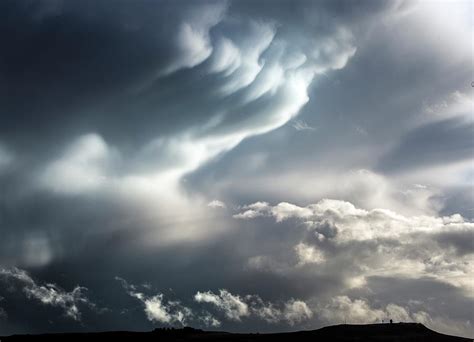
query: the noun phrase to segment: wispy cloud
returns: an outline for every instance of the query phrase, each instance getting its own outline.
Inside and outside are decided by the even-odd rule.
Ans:
[[[68,292],[62,289],[58,286],[52,283],[42,284],[38,284],[26,271],[16,268],[0,268],[0,276],[5,282],[9,283],[15,280],[27,298],[36,300],[45,305],[61,308],[66,316],[74,320],[79,321],[81,320],[80,306],[83,305],[92,308],[97,307],[85,295],[87,288],[79,286],[76,286],[72,291]]]

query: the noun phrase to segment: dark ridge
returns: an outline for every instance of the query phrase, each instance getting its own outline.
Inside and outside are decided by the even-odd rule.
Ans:
[[[139,332],[121,331],[90,333],[66,333],[31,335],[16,335],[0,337],[1,342],[16,341],[84,341],[92,340],[117,341],[235,341],[251,342],[256,341],[311,341],[315,342],[322,341],[340,342],[349,341],[384,341],[417,342],[421,341],[446,342],[472,342],[472,339],[446,335],[438,333],[418,323],[398,323],[394,324],[381,324],[355,325],[345,324],[325,327],[317,330],[282,333],[259,334],[257,333],[247,334],[207,331],[187,327],[180,329],[170,329],[164,328],[156,329],[150,332]]]

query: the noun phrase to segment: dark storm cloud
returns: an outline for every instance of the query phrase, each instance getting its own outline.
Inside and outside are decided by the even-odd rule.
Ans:
[[[460,255],[470,254],[474,253],[474,232],[470,231],[465,231],[463,232],[448,232],[440,233],[436,238],[439,244],[452,247],[456,249],[456,252]]]
[[[36,261],[39,265],[62,253],[61,241],[75,235],[83,225],[85,230],[103,230],[110,216],[114,226],[120,225],[122,209],[109,195],[123,184],[125,196],[130,197],[129,183],[143,173],[179,169],[173,182],[178,182],[183,173],[193,171],[212,157],[232,148],[247,136],[268,131],[285,123],[306,101],[305,89],[311,69],[292,76],[292,70],[305,61],[291,61],[285,40],[300,31],[292,27],[305,6],[301,6],[293,16],[280,18],[285,12],[275,6],[275,16],[266,16],[263,8],[250,15],[236,5],[225,22],[221,23],[228,4],[222,2],[174,3],[158,1],[104,3],[59,1],[31,2],[8,1],[1,4],[6,20],[2,21],[1,33],[5,48],[1,54],[2,112],[0,127],[3,165],[0,174],[2,185],[2,221],[7,237],[2,254],[10,262],[26,262],[14,256],[17,250],[32,249],[45,256]],[[307,66],[321,70],[342,67],[354,51],[348,34],[338,35],[339,24],[326,15],[321,15],[318,25],[326,30],[317,37],[324,40],[328,48],[306,46],[302,35],[296,45],[306,52],[313,48],[323,57],[307,57]],[[264,70],[264,58],[269,66],[285,68],[295,81],[272,91],[273,81],[263,78],[249,89],[237,91]],[[219,54],[224,37],[232,40],[238,69],[235,74],[224,76]],[[230,94],[215,96],[224,85]],[[276,34],[281,41],[269,48]],[[65,199],[57,194],[83,196]],[[194,129],[192,138],[183,135],[190,129]],[[160,179],[153,182],[168,183],[169,179]],[[259,54],[250,53],[259,45]],[[277,32],[274,23],[282,26]],[[171,191],[159,189],[158,194]],[[128,216],[140,215],[127,211]],[[213,47],[217,53],[210,57]],[[209,72],[217,67],[220,72]],[[272,69],[265,74],[272,76]]]
[[[34,138],[43,151],[47,147],[46,143],[62,142],[71,135],[94,131],[127,146],[122,140],[142,143],[150,136],[165,132],[169,134],[178,128],[189,127],[210,118],[208,112],[217,112],[222,108],[232,107],[228,102],[233,100],[215,101],[210,97],[220,83],[218,79],[193,72],[187,75],[173,75],[168,79],[157,81],[158,76],[170,70],[191,67],[205,59],[208,30],[218,23],[226,7],[224,2],[179,3],[179,5],[164,1],[116,2],[113,7],[104,2],[47,1],[34,3],[25,1],[7,1],[1,4],[4,18],[1,29],[4,48],[1,58],[2,110],[1,132],[3,140],[15,142],[25,150],[33,149],[28,143]],[[277,15],[264,15],[266,6],[254,9],[252,14],[240,10],[240,2],[232,13],[236,16],[277,21],[282,20],[281,37],[298,34],[291,27],[307,5],[301,5],[290,17],[280,6],[272,5]],[[194,34],[203,39],[201,47],[183,46],[179,40],[183,24],[191,24]],[[227,33],[237,42],[242,35],[252,34],[237,25],[223,26],[210,33],[215,38]],[[315,29],[325,28],[328,32],[318,34],[320,39],[334,32],[337,23],[321,14]],[[319,63],[330,64],[332,56],[327,55]],[[304,38],[297,44],[304,47]],[[316,8],[325,8],[326,4],[320,4]],[[188,51],[192,57],[185,58]],[[280,18],[283,13],[287,18]]]
[[[48,2],[6,1],[1,4],[3,16],[1,32],[4,49],[1,56],[2,94],[3,112],[1,130],[3,139],[36,138],[44,139],[49,135],[54,135],[57,139],[82,130],[97,130],[112,133],[126,129],[122,122],[132,121],[137,123],[154,118],[150,107],[144,118],[140,105],[120,111],[121,106],[131,101],[144,102],[137,90],[165,68],[172,64],[179,54],[179,49],[174,40],[180,24],[198,13],[200,9],[190,4],[182,4],[179,12],[170,2],[156,1],[146,1],[131,3],[127,1],[119,1],[112,6],[104,2],[86,1],[78,3],[69,1]],[[57,6],[55,11],[43,11],[46,6]],[[173,116],[169,116],[166,121],[168,126],[172,124]],[[166,88],[159,87],[158,93],[166,93]],[[112,128],[109,121],[113,119],[115,123]],[[161,116],[157,122],[164,124]]]
[[[474,132],[474,124],[460,119],[449,119],[442,121],[431,123],[411,131],[402,137],[400,145],[396,147],[383,158],[380,162],[378,168],[387,173],[400,171],[409,168],[415,169],[421,166],[426,167],[454,161],[467,160],[472,157],[472,153],[474,146],[474,139],[472,139]]]
[[[472,255],[470,223],[455,216],[452,223],[469,226],[464,230],[449,225],[441,216],[466,211],[466,187],[453,181],[458,200],[449,198],[442,215],[428,203],[433,198],[446,198],[448,191],[437,192],[422,181],[394,179],[398,165],[404,170],[466,159],[471,148],[472,123],[449,112],[449,93],[467,93],[461,85],[470,80],[464,51],[452,49],[449,56],[440,52],[440,44],[424,36],[432,27],[421,30],[411,25],[419,19],[413,5],[400,1],[300,1],[171,2],[170,1],[5,1],[0,4],[2,51],[0,55],[0,266],[27,269],[28,282],[17,280],[18,289],[0,285],[0,333],[122,329],[147,330],[162,324],[181,324],[183,316],[195,325],[212,327],[212,316],[221,322],[221,329],[268,331],[307,328],[338,322],[346,311],[357,323],[397,313],[399,319],[422,320],[443,330],[465,334],[469,298],[464,283],[470,274],[463,262]],[[309,203],[316,203],[324,196],[352,201],[358,210],[384,207],[395,212],[372,212],[369,219],[332,215],[308,228],[296,217],[276,224],[271,215],[243,221],[232,218],[246,203],[291,201],[303,208]],[[411,213],[424,214],[431,230],[442,225],[447,231],[405,233],[401,242],[394,227],[392,236],[379,236],[369,225],[400,224],[402,232],[422,221]],[[69,296],[77,286],[88,289],[63,305],[47,305],[38,298],[26,296],[23,288],[40,288]],[[81,323],[65,316],[65,310],[85,298],[97,308],[80,304]],[[345,233],[373,234],[372,238],[338,242],[346,223]],[[459,306],[427,305],[430,292]],[[430,279],[419,276],[412,267],[425,267]],[[368,229],[362,230],[348,224],[356,221]],[[418,117],[426,109],[435,117]],[[423,302],[410,307],[409,298]],[[299,112],[303,121],[292,121]],[[394,263],[399,273],[389,272]]]

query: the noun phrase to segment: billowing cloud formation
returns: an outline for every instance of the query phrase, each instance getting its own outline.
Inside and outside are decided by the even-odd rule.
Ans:
[[[304,301],[291,299],[279,305],[272,303],[265,303],[259,296],[253,295],[249,295],[242,297],[234,295],[226,290],[219,290],[218,295],[210,291],[204,292],[197,292],[194,297],[194,300],[199,303],[207,303],[214,306],[230,320],[239,321],[244,317],[255,317],[263,320],[269,323],[285,322],[291,325],[310,319],[313,315],[313,313]]]
[[[362,210],[349,203],[342,201],[325,199],[317,203],[302,207],[285,202],[272,206],[264,202],[259,202],[243,207],[243,211],[233,216],[238,219],[254,219],[260,217],[273,217],[277,223],[296,218],[296,224],[308,233],[307,241],[312,241],[315,246],[300,243],[294,247],[300,264],[311,263],[320,263],[325,261],[324,252],[331,253],[329,264],[334,263],[336,259],[341,258],[351,263],[355,270],[354,274],[356,283],[362,277],[373,276],[432,277],[459,287],[465,291],[466,295],[474,296],[471,280],[473,276],[472,254],[474,249],[465,245],[460,241],[472,241],[474,233],[474,223],[466,221],[459,215],[440,217],[421,216],[417,217],[406,217],[385,209]],[[365,252],[355,253],[352,261],[346,260],[349,255],[342,254],[343,249],[360,249],[368,249],[371,254],[366,256]],[[334,248],[341,251],[334,252]]]
[[[385,309],[372,309],[367,302],[362,299],[351,300],[348,296],[339,296],[334,298],[321,309],[320,313],[324,318],[330,322],[345,321],[356,323],[377,322],[389,318],[397,321],[408,322],[413,320],[404,308],[394,304],[387,305]]]
[[[258,295],[247,295],[243,297],[234,295],[226,290],[220,289],[218,295],[210,291],[204,292],[197,292],[194,297],[194,300],[199,303],[207,303],[214,306],[230,320],[239,321],[244,317],[255,317],[263,320],[269,323],[285,322],[291,325],[310,319],[313,315],[313,313],[304,301],[291,299],[279,305],[272,303],[266,303]]]
[[[16,268],[11,268],[9,269],[0,269],[0,276],[5,283],[20,287],[27,298],[37,300],[43,304],[59,308],[63,310],[65,315],[73,320],[80,321],[81,317],[79,306],[82,305],[92,307],[96,306],[86,297],[84,293],[87,289],[83,287],[77,286],[70,292],[65,291],[54,284],[50,283],[42,285],[38,285],[30,276],[26,271]]]
[[[197,292],[194,298],[196,302],[203,303],[209,303],[214,305],[226,315],[226,317],[232,320],[240,320],[241,318],[249,315],[249,309],[247,304],[238,296],[233,295],[225,290],[220,290],[219,294],[217,295],[211,292]]]
[[[260,319],[272,324],[283,322],[292,325],[310,319],[313,315],[313,313],[304,301],[291,299],[283,303],[278,304],[266,302],[256,295],[247,295],[243,296],[235,295],[224,289],[220,289],[218,295],[210,291],[203,292],[197,291],[193,298],[195,303],[204,305],[209,303],[216,311],[216,315],[223,315],[223,319],[240,322],[243,318]],[[148,320],[156,323],[185,325],[191,322],[195,324],[200,324],[210,327],[216,327],[221,325],[221,321],[216,316],[201,308],[197,308],[193,310],[186,306],[182,305],[180,301],[170,301],[165,299],[162,293],[148,296],[138,290],[138,286],[129,284],[122,278],[116,277],[120,282],[129,295],[139,300],[144,306],[144,310]]]
[[[212,208],[220,208],[224,209],[226,208],[226,204],[224,202],[217,200],[212,200],[212,201],[208,203],[208,206]]]
[[[308,88],[314,79],[328,71],[342,69],[355,52],[354,39],[350,28],[329,23],[324,31],[320,31],[317,38],[301,36],[298,32],[262,12],[254,17],[238,14],[245,9],[220,2],[208,2],[197,5],[187,4],[176,10],[171,3],[149,4],[145,15],[140,4],[130,6],[123,2],[112,8],[96,4],[97,11],[107,18],[102,27],[95,17],[88,17],[87,2],[82,5],[63,3],[54,11],[42,11],[43,5],[8,8],[19,22],[24,22],[24,30],[38,32],[39,40],[49,45],[48,27],[64,33],[53,46],[69,45],[71,40],[82,42],[80,34],[94,27],[99,41],[85,43],[81,50],[90,57],[78,60],[53,48],[51,61],[47,60],[40,74],[51,79],[52,85],[74,76],[75,71],[85,77],[77,82],[87,84],[97,82],[96,75],[100,70],[103,88],[92,94],[70,84],[60,91],[68,104],[51,108],[45,120],[56,122],[63,132],[71,130],[67,136],[54,138],[48,127],[36,131],[35,138],[42,144],[64,145],[63,149],[37,146],[41,153],[40,161],[25,155],[32,176],[26,176],[35,190],[49,192],[54,196],[92,196],[108,203],[112,201],[123,209],[140,204],[146,218],[134,221],[137,229],[162,231],[159,239],[146,239],[155,244],[165,244],[191,240],[209,235],[198,222],[206,214],[205,201],[198,194],[191,200],[183,187],[185,177],[220,155],[234,148],[247,138],[275,130],[296,116],[309,99]],[[15,64],[18,42],[9,37],[14,48],[5,56],[11,88],[28,92],[36,89],[24,89],[16,78],[21,69]],[[116,69],[111,70],[104,65],[107,53],[115,53],[123,57],[114,57],[115,68],[120,69],[126,65],[127,74],[117,80]],[[192,226],[173,222],[171,226],[156,223],[167,220],[169,212],[181,212],[179,220],[197,222]],[[107,38],[107,52],[91,50],[87,46],[101,45],[100,34]],[[73,17],[77,27],[71,33],[63,18]],[[143,58],[129,52],[138,48],[147,50]],[[6,132],[6,147],[23,134],[12,137]],[[72,94],[81,98],[80,105],[68,100]],[[20,100],[12,97],[9,105],[16,109]],[[56,58],[67,71],[63,73],[57,70]],[[41,99],[46,102],[52,95],[46,89]],[[12,127],[14,120],[6,120],[4,127]],[[70,115],[55,114],[58,110],[67,111]],[[308,18],[302,28],[313,25]],[[131,14],[124,18],[122,9]],[[198,210],[192,208],[200,201]],[[26,155],[32,151],[20,150]],[[21,115],[28,116],[26,109]]]
[[[149,330],[158,325],[191,325],[237,331],[269,331],[313,328],[342,321],[340,310],[351,313],[350,321],[370,322],[379,314],[425,322],[435,329],[470,336],[471,332],[472,278],[473,163],[472,68],[472,3],[462,0],[443,3],[400,1],[309,1],[261,0],[179,2],[166,0],[97,2],[7,0],[0,3],[2,51],[0,55],[0,226],[0,264],[5,270],[24,269],[36,285],[24,280],[22,287],[40,289],[25,302],[25,292],[0,288],[4,312],[0,334],[74,330]],[[77,284],[85,284],[90,300],[110,309],[99,314],[81,301],[85,290],[66,292]],[[75,305],[81,314],[80,322],[65,313]],[[112,279],[118,274],[128,281],[120,284]],[[10,274],[9,281],[22,282]]]
[[[178,323],[184,326],[193,314],[190,308],[182,306],[180,302],[176,301],[165,301],[163,294],[159,293],[150,297],[139,291],[138,293],[137,286],[128,283],[123,279],[116,276],[116,280],[120,281],[122,285],[127,291],[129,295],[139,300],[143,304],[147,319],[153,322],[171,324]]]
[[[396,322],[416,322],[440,329],[449,333],[455,334],[466,329],[460,322],[456,322],[442,317],[438,315],[433,317],[425,311],[421,311],[411,312],[409,308],[400,306],[396,304],[390,303],[383,307],[377,308],[371,307],[367,300],[363,298],[352,299],[347,296],[338,296],[325,303],[318,304],[318,312],[322,319],[327,322],[333,324],[339,322],[346,322],[364,324],[368,322],[380,322],[381,320],[387,322],[391,319]],[[469,322],[467,330],[471,326]]]

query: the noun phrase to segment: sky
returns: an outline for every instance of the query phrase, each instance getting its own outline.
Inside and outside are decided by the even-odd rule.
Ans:
[[[166,326],[245,332],[269,332],[319,328],[333,323],[418,322],[443,333],[474,337],[474,102],[473,98],[474,6],[471,1],[295,1],[283,0],[185,1],[137,0],[133,1],[9,0],[0,1],[0,268],[0,335],[71,331],[146,330]]]

